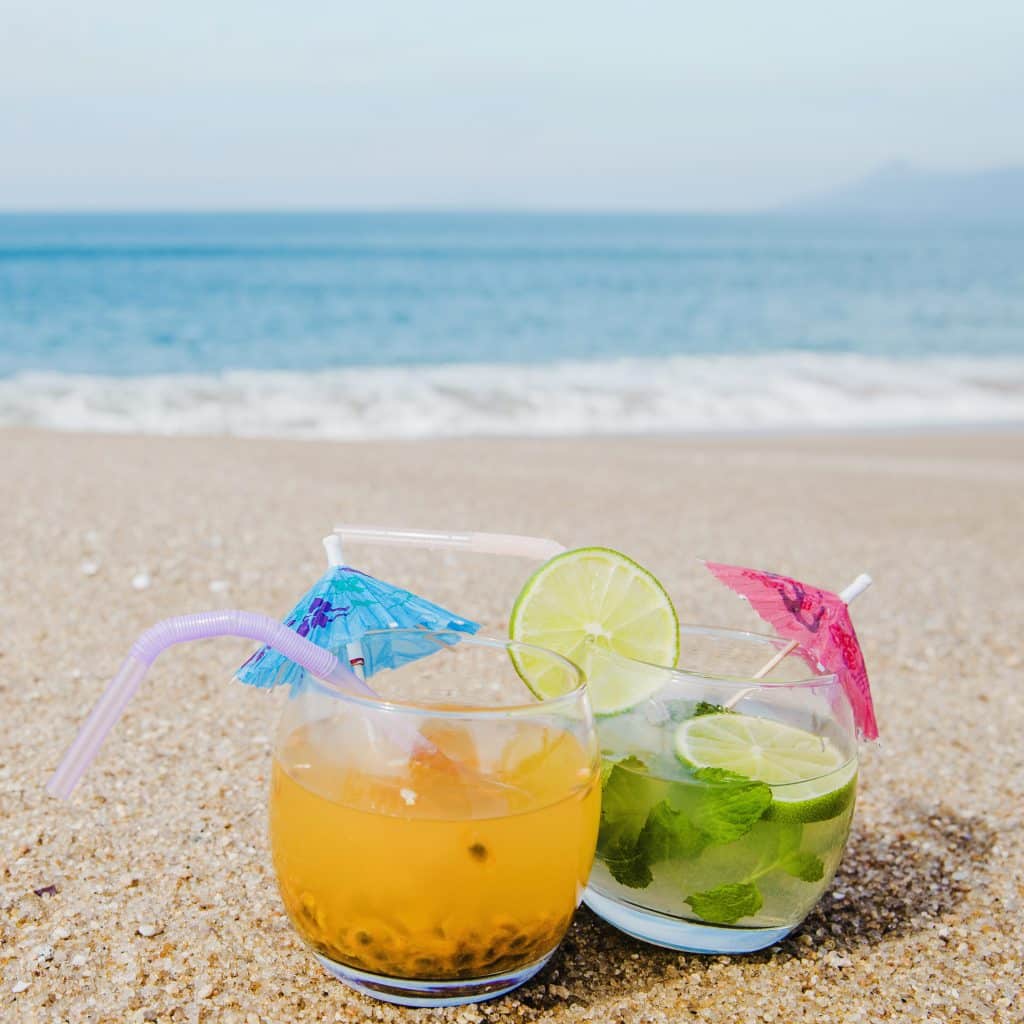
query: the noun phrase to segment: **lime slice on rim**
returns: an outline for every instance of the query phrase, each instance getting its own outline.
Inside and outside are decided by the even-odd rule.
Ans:
[[[791,822],[807,822],[825,820],[838,814],[848,806],[855,795],[857,766],[855,759],[848,758],[827,738],[772,720],[735,713],[721,713],[691,718],[680,724],[675,735],[675,751],[680,761],[692,768],[722,768],[771,785],[773,802],[766,815],[769,819]]]
[[[674,666],[679,654],[678,616],[664,587],[651,573],[620,552],[598,546],[567,551],[546,562],[525,584],[514,605],[510,621],[510,637],[556,651],[579,665],[588,676],[592,707],[596,714],[614,714],[642,702],[664,683],[664,676],[648,666],[616,665],[615,669],[591,673],[596,650],[605,649],[625,657],[654,665]],[[534,693],[543,698],[558,695],[551,691],[557,674],[522,653],[512,655],[517,671]]]

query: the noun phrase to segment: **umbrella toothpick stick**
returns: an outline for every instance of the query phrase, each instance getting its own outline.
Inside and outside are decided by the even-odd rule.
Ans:
[[[335,567],[344,565],[344,558],[342,542],[341,538],[334,533],[324,538],[322,542],[326,552],[329,567]]]
[[[839,593],[839,597],[848,605],[872,585],[872,579],[868,574],[862,573]],[[793,640],[783,647],[753,675],[752,679],[759,680],[764,678],[779,664],[799,646],[799,641]],[[724,707],[731,709],[755,689],[748,688],[741,691],[725,702]]]
[[[340,537],[333,533],[322,539],[329,567],[339,567],[344,565],[344,558],[342,541]],[[365,661],[363,648],[357,639],[346,643],[346,653],[351,670],[361,679],[365,677],[364,669]]]

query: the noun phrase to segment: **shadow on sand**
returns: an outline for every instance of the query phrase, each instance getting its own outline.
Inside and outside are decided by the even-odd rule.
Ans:
[[[913,933],[956,907],[977,882],[992,849],[996,834],[983,819],[961,817],[947,808],[908,807],[903,830],[894,832],[855,827],[841,866],[828,891],[800,928],[774,947],[736,959],[736,965],[764,963],[780,957],[801,959],[812,948],[826,943],[841,954],[891,937]],[[569,1002],[587,1006],[623,995],[642,993],[659,983],[704,971],[710,957],[679,953],[640,943],[620,933],[582,906],[558,954],[536,980],[517,992],[515,998],[538,1013],[566,1004],[565,992],[551,992],[547,986],[562,986],[570,991]],[[813,939],[809,948],[804,935]]]

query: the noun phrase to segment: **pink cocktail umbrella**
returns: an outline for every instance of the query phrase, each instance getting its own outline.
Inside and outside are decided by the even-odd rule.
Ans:
[[[785,576],[754,569],[706,561],[705,566],[723,583],[749,601],[754,610],[780,634],[793,642],[757,674],[763,676],[788,653],[796,648],[812,668],[822,668],[836,675],[844,689],[852,708],[858,731],[867,740],[877,739],[878,731],[865,663],[847,605],[871,583],[870,577],[861,576],[839,595]]]

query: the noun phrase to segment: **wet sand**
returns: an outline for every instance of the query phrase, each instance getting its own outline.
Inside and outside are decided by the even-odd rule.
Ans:
[[[395,1021],[1022,1021],[1024,995],[1024,433],[641,440],[486,441],[356,444],[138,438],[0,431],[0,472],[6,491],[0,522],[0,1021]],[[328,978],[300,943],[283,914],[270,866],[266,828],[270,741],[281,697],[249,691],[229,678],[251,645],[231,640],[194,645],[163,655],[70,805],[46,797],[44,781],[138,631],[161,617],[196,609],[233,606],[282,614],[322,571],[321,535],[340,520],[548,534],[569,545],[601,543],[625,550],[662,577],[686,620],[759,628],[751,611],[708,578],[696,557],[765,566],[838,588],[866,569],[877,583],[854,609],[873,682],[882,740],[866,752],[853,839],[833,887],[802,928],[770,951],[735,959],[672,953],[630,941],[582,909],[554,962],[523,990],[488,1005],[433,1011],[404,1011],[360,997]],[[351,547],[351,561],[501,630],[529,564],[478,557]]]

